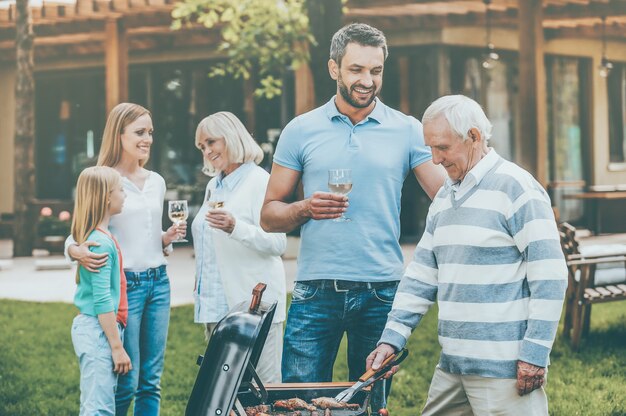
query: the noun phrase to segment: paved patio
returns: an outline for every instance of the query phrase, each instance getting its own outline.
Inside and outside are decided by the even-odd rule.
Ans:
[[[12,244],[10,240],[0,240],[0,298],[12,299],[41,302],[61,302],[72,303],[75,289],[74,277],[75,273],[75,268],[66,264],[62,256],[33,257],[11,258]],[[172,306],[178,306],[193,303],[193,294],[195,263],[193,257],[193,250],[191,246],[176,247],[174,252],[168,259],[168,272],[170,279],[172,292],[171,299]],[[297,268],[297,261],[295,257],[297,253],[298,239],[290,239],[289,246],[284,261],[288,291],[292,291]],[[402,245],[406,264],[413,252],[414,244]],[[48,268],[65,267],[59,270],[36,270],[43,266]]]

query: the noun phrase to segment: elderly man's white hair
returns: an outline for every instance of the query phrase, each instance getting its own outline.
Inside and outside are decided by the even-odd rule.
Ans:
[[[439,98],[432,103],[426,110],[422,119],[423,124],[442,116],[447,120],[451,130],[459,136],[462,140],[466,140],[470,129],[474,128],[478,129],[485,144],[487,144],[491,137],[492,125],[479,104],[470,98],[462,95],[447,95]]]

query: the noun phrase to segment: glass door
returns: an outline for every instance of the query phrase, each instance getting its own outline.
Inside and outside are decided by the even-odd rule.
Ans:
[[[583,104],[589,101],[583,98],[587,69],[583,61],[576,58],[564,57],[547,57],[546,62],[547,85],[548,137],[548,160],[549,188],[554,205],[558,208],[560,221],[578,222],[582,219],[584,205],[581,200],[567,199],[564,195],[583,191],[586,185],[588,160],[587,122],[583,115],[589,113],[583,110]]]

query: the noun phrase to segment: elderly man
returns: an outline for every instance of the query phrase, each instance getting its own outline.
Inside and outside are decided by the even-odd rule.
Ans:
[[[516,165],[501,158],[488,144],[492,127],[479,104],[462,95],[440,97],[426,111],[422,119],[426,144],[431,147],[434,164],[442,164],[449,176],[430,207],[425,232],[402,279],[378,347],[368,356],[367,366],[377,369],[384,358],[405,345],[411,333],[436,299],[439,306],[438,334],[442,352],[432,380],[423,415],[467,415],[548,415],[547,400],[543,386],[551,348],[555,337],[567,282],[567,271],[549,198],[545,191],[531,175]]]

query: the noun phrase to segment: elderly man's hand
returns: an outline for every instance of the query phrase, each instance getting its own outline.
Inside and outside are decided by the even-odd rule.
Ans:
[[[388,357],[396,352],[395,348],[389,344],[381,343],[375,350],[370,353],[366,359],[366,370],[372,369],[375,371],[379,370],[383,362]],[[394,366],[385,374],[384,378],[386,379],[390,377],[398,371],[399,366]]]
[[[541,387],[545,381],[545,368],[536,366],[532,364],[522,361],[517,361],[517,389],[520,396],[527,394]]]
[[[319,220],[339,218],[346,210],[348,206],[348,197],[344,195],[336,194],[328,192],[322,192],[318,191],[313,193],[309,199],[305,200],[307,203],[306,209],[309,217],[315,220]]]

